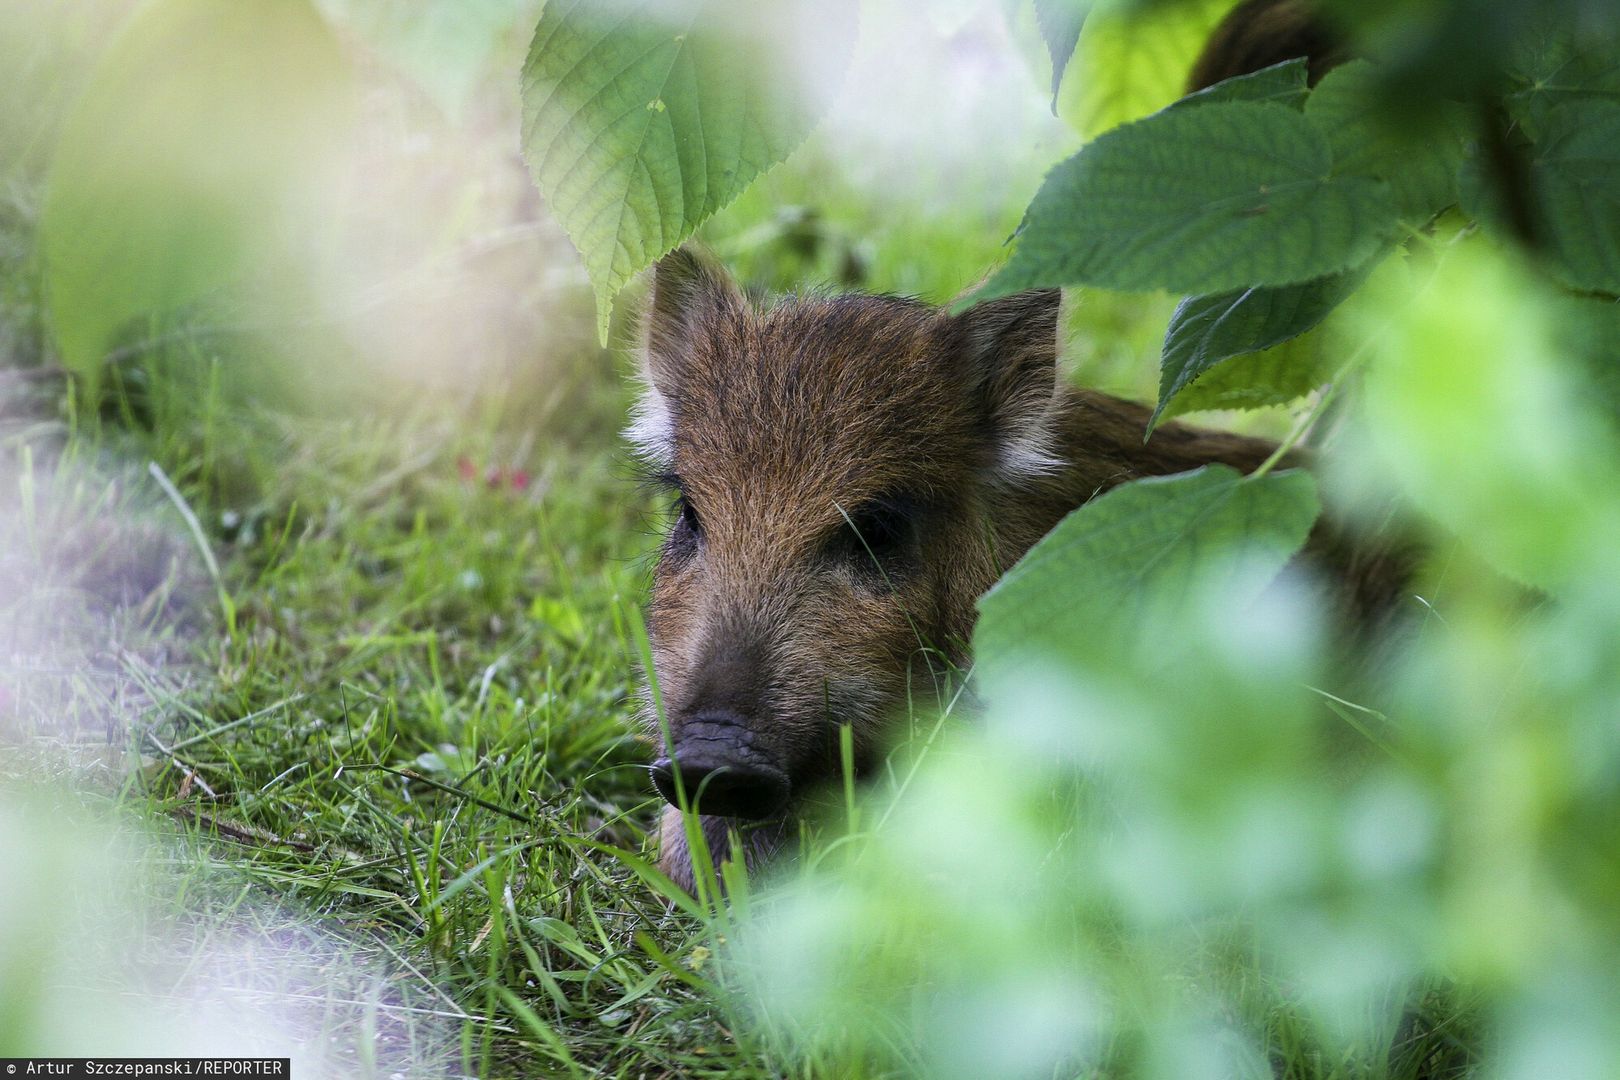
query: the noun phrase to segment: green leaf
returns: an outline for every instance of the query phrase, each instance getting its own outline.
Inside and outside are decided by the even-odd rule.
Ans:
[[[1187,293],[1216,293],[1247,286],[1296,284],[1341,271],[1368,260],[1395,227],[1395,210],[1386,184],[1367,178],[1332,176],[1328,140],[1299,113],[1281,105],[1228,102],[1166,111],[1103,136],[1051,171],[1030,206],[1012,259],[976,299],[984,300],[1038,286],[1086,284],[1121,290],[1167,289]]]
[[[1193,64],[1217,23],[1234,6],[1235,0],[1187,0],[1175,3],[1140,3],[1129,0],[1111,0],[1090,12],[1080,33],[1073,63],[1079,73],[1061,86],[1056,113],[1087,139],[1159,110],[1181,97]]]
[[[1218,364],[1182,390],[1158,415],[1160,421],[1202,410],[1249,410],[1288,404],[1313,391],[1332,378],[1344,355],[1332,347],[1338,339],[1321,327],[1261,351],[1236,355]]]
[[[1064,656],[1128,639],[1152,620],[1171,615],[1198,590],[1224,583],[1261,587],[1301,548],[1320,510],[1313,478],[1294,470],[1248,480],[1227,466],[1211,465],[1189,473],[1126,483],[1075,510],[1041,541],[983,598],[973,646],[980,663],[994,669],[1006,667],[1025,654],[1042,653]]]
[[[1308,68],[1305,60],[1295,58],[1248,74],[1232,77],[1181,98],[1166,108],[1173,109],[1226,101],[1270,102],[1298,109],[1303,108],[1310,92],[1308,86]]]
[[[1092,5],[1092,0],[1034,0],[1034,10],[1039,31],[1048,48],[1052,68],[1051,87],[1053,112],[1057,111],[1058,95],[1064,73],[1075,50],[1085,19]]]
[[[1214,367],[1231,358],[1273,348],[1315,327],[1363,282],[1370,270],[1372,265],[1293,286],[1236,290],[1215,295],[1188,297],[1180,303],[1168,324],[1161,359],[1161,385],[1158,405],[1150,424],[1155,424],[1175,398]],[[1299,379],[1282,361],[1300,358],[1298,353],[1279,353],[1268,362],[1250,369],[1254,376],[1277,375],[1284,376],[1276,387],[1258,386],[1259,396],[1268,405],[1285,387],[1288,401],[1309,389],[1299,390]]]
[[[1468,129],[1460,110],[1448,103],[1437,103],[1422,130],[1397,127],[1384,96],[1383,75],[1370,61],[1356,60],[1336,68],[1324,76],[1305,104],[1305,114],[1327,137],[1332,149],[1334,174],[1375,178],[1389,183],[1401,219],[1417,224],[1425,223],[1441,210],[1457,202],[1457,172],[1462,162]]]
[[[810,132],[845,65],[854,38],[854,0],[794,1],[766,5],[744,0],[633,0],[607,5],[591,0],[553,0],[543,9],[523,72],[524,152],[550,209],[582,254],[597,294],[600,331],[605,342],[613,298],[631,277],[692,234],[701,222],[734,199],[761,173],[784,159]]]
[[[64,125],[51,166],[40,219],[44,269],[52,329],[66,365],[84,377],[94,395],[104,355],[121,337],[205,299],[222,299],[250,277],[260,278],[284,258],[311,217],[304,212],[320,163],[347,138],[352,99],[351,71],[326,25],[306,3],[290,0],[156,0],[139,8],[110,47]]]
[[[1533,141],[1540,139],[1548,112],[1559,104],[1586,99],[1620,99],[1620,39],[1611,26],[1604,37],[1588,34],[1578,42],[1554,19],[1522,42],[1510,67],[1510,76],[1523,88],[1506,96],[1506,102],[1512,116],[1522,125]],[[1595,23],[1582,29],[1595,30]]]
[[[1571,101],[1548,110],[1532,162],[1531,179],[1538,224],[1560,277],[1577,289],[1620,293],[1620,101],[1589,99]]]

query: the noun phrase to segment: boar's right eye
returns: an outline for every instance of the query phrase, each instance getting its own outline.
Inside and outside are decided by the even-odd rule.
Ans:
[[[891,576],[904,570],[913,550],[916,537],[916,507],[912,499],[892,497],[873,501],[845,515],[845,523],[832,537],[829,544],[830,553],[877,584],[892,585]]]

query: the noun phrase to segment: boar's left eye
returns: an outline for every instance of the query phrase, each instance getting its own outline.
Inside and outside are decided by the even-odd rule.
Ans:
[[[859,570],[876,572],[893,570],[904,557],[910,554],[915,536],[915,514],[908,500],[886,499],[868,503],[847,514],[846,523],[831,542],[837,555]]]
[[[695,507],[689,498],[682,494],[677,499],[675,506],[677,517],[666,541],[666,549],[672,556],[685,557],[695,553],[702,539],[703,527]]]

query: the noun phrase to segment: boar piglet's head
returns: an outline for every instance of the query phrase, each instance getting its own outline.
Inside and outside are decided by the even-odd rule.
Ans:
[[[1056,403],[1056,291],[1029,293],[974,307],[959,316],[907,299],[868,296],[796,297],[758,311],[716,265],[683,248],[658,263],[646,319],[645,390],[629,434],[648,469],[672,490],[676,511],[655,571],[648,625],[668,731],[652,771],[659,792],[675,803],[678,784],[705,815],[761,819],[777,816],[808,787],[838,774],[840,727],[850,726],[858,764],[868,765],[921,666],[926,685],[929,653],[960,661],[978,596],[1000,574],[998,509],[1012,491],[1061,471],[1050,430]]]

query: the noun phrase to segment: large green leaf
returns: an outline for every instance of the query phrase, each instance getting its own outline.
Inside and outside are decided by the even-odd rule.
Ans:
[[[979,662],[995,670],[1031,653],[1065,656],[1127,641],[1148,622],[1169,616],[1196,591],[1241,580],[1259,587],[1301,548],[1320,509],[1311,476],[1295,470],[1248,480],[1229,467],[1215,465],[1175,476],[1142,480],[1120,486],[1073,512],[1039,543],[982,599],[974,643]]]
[[[1540,227],[1562,277],[1575,288],[1620,294],[1620,100],[1585,99],[1572,101],[1548,109],[1532,163],[1532,183]]]
[[[1152,421],[1156,423],[1175,397],[1217,365],[1233,357],[1268,350],[1315,327],[1364,280],[1370,266],[1292,286],[1236,290],[1214,295],[1188,297],[1178,306],[1169,323],[1161,357],[1160,399]],[[1288,399],[1298,395],[1298,380],[1290,377]]]
[[[1307,63],[1297,58],[1278,63],[1251,73],[1232,77],[1185,96],[1166,108],[1176,109],[1227,101],[1270,102],[1303,109],[1309,93]]]
[[[979,300],[1040,286],[1084,284],[1124,290],[1166,289],[1191,293],[1216,293],[1247,286],[1295,284],[1341,271],[1368,260],[1395,227],[1395,210],[1386,184],[1368,178],[1334,176],[1327,138],[1295,110],[1273,103],[1221,102],[1194,108],[1169,110],[1104,135],[1052,170],[1030,206],[1013,256]]]
[[[130,330],[207,298],[221,299],[250,276],[262,276],[309,220],[304,201],[318,182],[322,157],[344,138],[352,92],[349,68],[324,22],[302,0],[155,0],[139,9],[110,48],[63,128],[51,169],[40,222],[47,296],[54,334],[66,364],[95,386],[107,348]]]
[[[1074,74],[1060,85],[1057,113],[1087,139],[1159,110],[1182,96],[1190,69],[1217,24],[1236,0],[1188,0],[1172,3],[1141,3],[1134,0],[1108,0],[1091,11],[1079,35],[1073,61]]]
[[[854,0],[794,0],[766,5],[746,0],[552,0],[541,14],[523,73],[524,153],[552,212],[581,252],[597,293],[600,330],[605,339],[612,300],[629,278],[689,236],[701,222],[734,199],[756,176],[785,158],[810,132],[843,68],[854,36]]]
[[[1369,61],[1360,60],[1342,65],[1327,74],[1309,96],[1304,114],[1326,134],[1333,152],[1333,167],[1336,174],[1370,177],[1389,182],[1401,218],[1420,225],[1457,200],[1457,171],[1463,159],[1467,127],[1459,110],[1444,102],[1433,110],[1421,129],[1401,127],[1399,118],[1391,116],[1381,71]]]
[[[1567,28],[1553,20],[1520,42],[1509,75],[1520,88],[1507,96],[1507,105],[1514,118],[1522,125],[1533,140],[1540,139],[1547,113],[1554,107],[1572,101],[1594,98],[1620,100],[1620,38],[1613,25],[1587,24],[1579,41]]]

